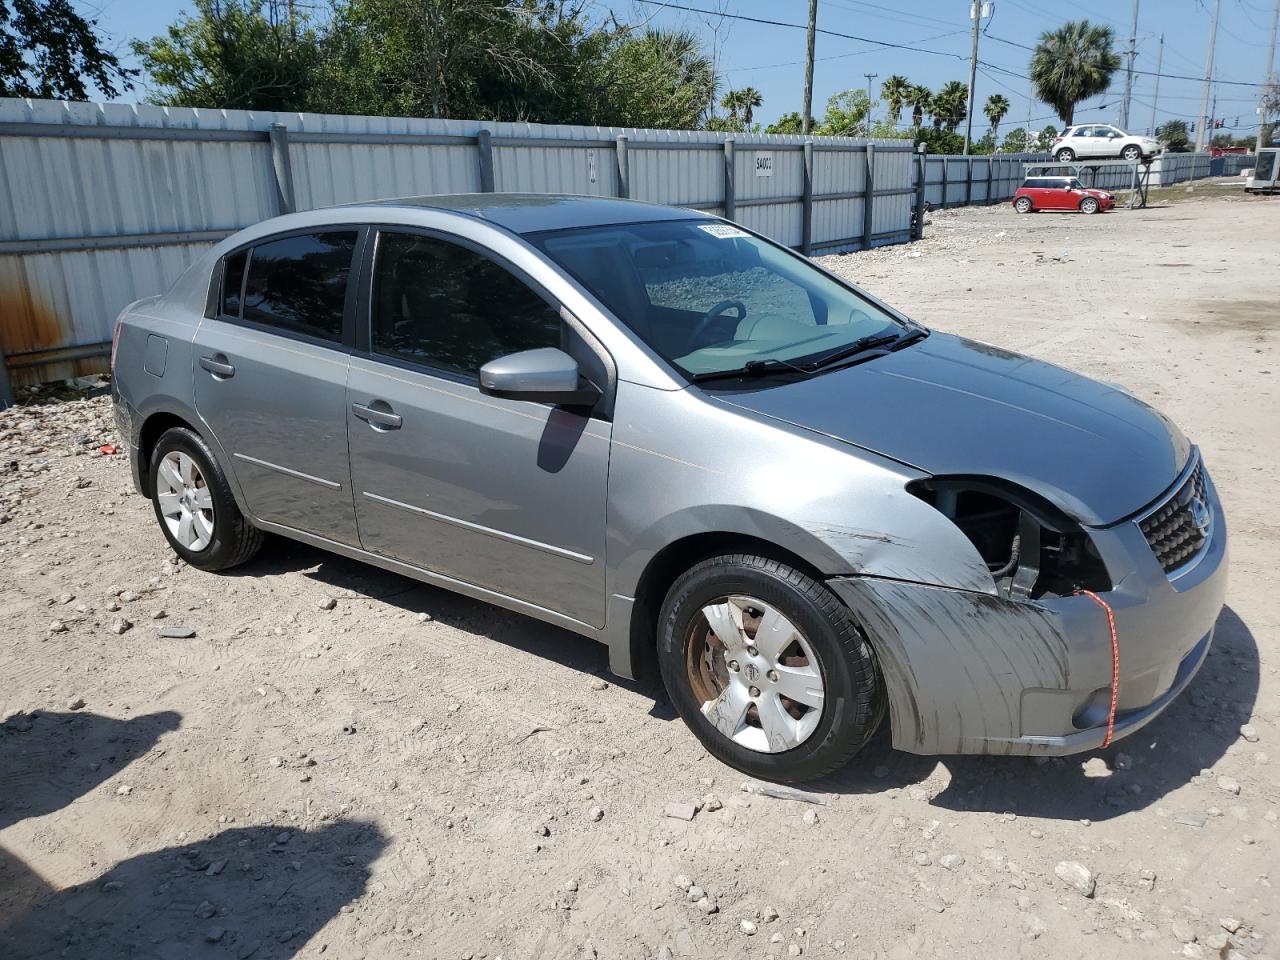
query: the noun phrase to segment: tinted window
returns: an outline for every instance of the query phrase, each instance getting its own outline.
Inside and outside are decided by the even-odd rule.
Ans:
[[[494,358],[529,349],[563,346],[559,313],[523,282],[498,264],[463,247],[420,235],[382,233],[378,239],[373,279],[372,344],[374,352],[475,378],[480,367]]]
[[[226,259],[224,269],[222,288],[222,299],[221,312],[226,315],[239,318],[244,272],[247,260],[247,251],[241,251]]]
[[[345,298],[357,233],[353,230],[294,236],[268,242],[253,248],[249,264],[243,309],[243,318],[284,330],[337,342],[341,341]]]

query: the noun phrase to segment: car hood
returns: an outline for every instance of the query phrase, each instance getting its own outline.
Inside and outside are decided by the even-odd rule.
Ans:
[[[933,474],[998,477],[1032,490],[1087,525],[1106,525],[1138,511],[1168,489],[1187,461],[1191,446],[1178,428],[1162,414],[1126,392],[1049,364],[981,343],[935,332],[921,342],[847,368],[768,388],[714,394],[719,401],[830,436]]]
[[[1091,188],[1087,188],[1083,191],[1088,195],[1093,196],[1099,199],[1104,199],[1112,197],[1112,194],[1107,190]]]

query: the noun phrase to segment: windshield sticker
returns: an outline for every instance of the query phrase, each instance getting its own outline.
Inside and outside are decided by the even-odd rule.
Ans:
[[[750,236],[747,232],[739,228],[729,224],[713,223],[715,224],[698,224],[700,229],[709,234],[718,238],[746,238]]]

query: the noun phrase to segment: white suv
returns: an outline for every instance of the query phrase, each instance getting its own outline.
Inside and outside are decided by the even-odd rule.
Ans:
[[[1055,141],[1052,149],[1055,159],[1061,162],[1070,162],[1080,158],[1118,158],[1133,160],[1154,156],[1162,152],[1162,146],[1158,141],[1148,137],[1130,135],[1116,127],[1106,124],[1082,124],[1067,128]]]

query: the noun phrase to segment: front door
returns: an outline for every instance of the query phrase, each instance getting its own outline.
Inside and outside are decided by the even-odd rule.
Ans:
[[[253,517],[352,545],[358,542],[349,478],[346,430],[346,380],[350,357],[350,329],[344,331],[350,274],[360,232],[349,228],[272,237],[229,256],[225,263],[217,317],[203,319],[195,339],[195,392],[197,409],[231,460],[223,466],[234,472]]]
[[[555,305],[508,268],[476,250],[434,234],[382,230],[372,250],[368,352],[353,356],[348,387],[351,470],[360,536],[363,548],[556,612],[593,626],[604,625],[605,514],[611,426],[608,420],[549,405],[484,396],[478,389],[478,368],[491,359],[522,350],[551,346],[573,352],[589,376],[588,347],[561,317]]]

